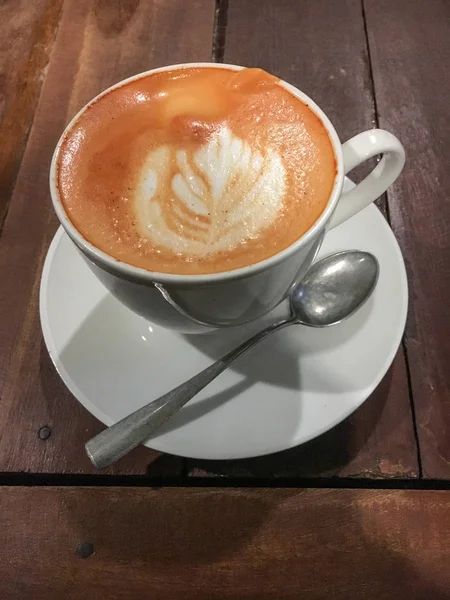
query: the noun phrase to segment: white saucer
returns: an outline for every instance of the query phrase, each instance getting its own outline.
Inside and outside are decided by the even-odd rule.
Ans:
[[[374,295],[359,312],[347,321],[332,328],[320,330],[294,326],[277,333],[242,357],[172,419],[147,445],[162,452],[200,459],[227,459],[246,458],[280,451],[308,441],[330,429],[358,408],[377,386],[390,366],[401,340],[407,312],[407,280],[402,256],[394,235],[378,209],[372,205],[327,235],[320,254],[324,255],[346,249],[362,249],[374,253],[380,262],[380,276]],[[61,227],[53,239],[44,265],[40,295],[40,310],[43,333],[50,356],[65,384],[83,406],[105,424],[111,424],[190,377],[267,323],[287,313],[287,305],[279,307],[268,317],[244,327],[196,336],[186,336],[151,325],[125,308],[107,292],[88,268]]]

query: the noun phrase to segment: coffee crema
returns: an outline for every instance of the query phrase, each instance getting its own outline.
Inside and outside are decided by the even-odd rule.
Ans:
[[[331,142],[323,124],[310,108],[281,85],[279,80],[259,69],[232,70],[218,67],[187,67],[149,74],[108,92],[89,105],[63,139],[57,161],[58,187],[63,204],[72,223],[90,243],[116,259],[150,271],[177,274],[202,274],[227,271],[257,263],[285,249],[301,237],[317,220],[328,202],[336,177],[336,161]]]

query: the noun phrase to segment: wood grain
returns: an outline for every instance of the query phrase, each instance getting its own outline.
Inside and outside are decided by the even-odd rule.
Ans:
[[[63,0],[43,0],[39,2],[15,1],[0,2],[0,180],[0,232],[2,226],[33,118],[59,20]]]
[[[444,0],[431,0],[425,4],[419,0],[366,0],[365,5],[380,125],[396,133],[406,147],[407,161],[404,173],[388,193],[393,228],[399,240],[406,258],[411,298],[410,313],[406,331],[406,341],[424,477],[450,478],[450,313],[449,309],[450,287],[450,136],[449,121],[450,91],[448,66],[450,62],[450,4]]]
[[[330,117],[343,140],[376,124],[363,18],[359,0],[347,0],[337,3],[321,0],[298,2],[283,0],[276,2],[269,0],[230,0],[224,61],[250,66],[259,66],[294,84],[313,98]],[[408,477],[418,477],[417,451],[411,413],[404,355],[400,350],[394,368],[374,395],[358,412],[328,434],[300,448],[271,457],[247,461],[221,462],[189,461],[189,471],[192,476],[215,475],[219,474],[232,477],[267,476],[296,477],[301,476]]]
[[[370,599],[383,600],[406,596],[411,600],[449,599],[450,579],[448,548],[450,540],[450,495],[437,491],[210,489],[76,488],[1,488],[0,493],[0,519],[2,534],[0,549],[0,576],[2,584],[2,600],[43,600],[49,597],[66,600],[115,598],[135,600],[193,599],[324,600]]]
[[[0,241],[0,389],[2,418],[0,422],[0,471],[16,471],[62,473],[89,473],[93,470],[84,452],[83,443],[102,428],[100,424],[84,410],[66,390],[52,366],[42,341],[38,316],[38,295],[41,270],[46,251],[57,224],[48,195],[48,172],[52,152],[66,123],[81,106],[101,90],[122,78],[159,65],[195,60],[206,60],[210,57],[215,3],[211,0],[197,0],[189,5],[181,0],[163,2],[131,0],[127,2],[99,0],[67,0],[64,4],[60,25],[31,131]],[[150,462],[150,473],[179,473],[181,461],[164,457],[160,470],[161,459],[157,453],[140,448],[106,472],[113,473],[146,473]],[[45,426],[51,430],[50,436],[43,440],[39,436],[39,429]],[[195,35],[191,34],[195,19]]]

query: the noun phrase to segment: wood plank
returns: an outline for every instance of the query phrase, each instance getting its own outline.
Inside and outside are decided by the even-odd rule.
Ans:
[[[450,130],[448,125],[450,98],[450,81],[448,69],[450,62],[450,4],[444,0],[431,0],[425,3],[418,0],[367,0],[365,4],[377,102],[381,125],[397,134],[406,147],[407,161],[404,173],[388,194],[393,228],[399,240],[406,258],[412,300],[406,332],[406,340],[424,477],[450,478],[450,343],[450,313],[448,307],[450,295],[450,171]]]
[[[157,491],[141,488],[15,488],[0,489],[0,518],[2,534],[0,549],[0,573],[3,600],[104,598],[172,600],[258,599],[355,600],[363,599],[390,600],[398,595],[412,600],[449,599],[450,579],[448,549],[450,538],[450,496],[447,492],[431,491],[244,489],[161,489]]]
[[[25,0],[0,3],[0,178],[0,231],[2,226],[31,125],[53,43],[61,12],[62,0],[43,0],[39,2],[29,2]]]
[[[346,139],[357,133],[374,125],[375,117],[363,17],[359,0],[347,0],[337,3],[320,0],[312,2],[257,0],[230,0],[224,62],[262,67],[295,85],[311,96],[329,115],[342,139]],[[354,415],[343,424],[328,434],[303,447],[268,458],[230,463],[189,461],[189,471],[192,476],[223,474],[233,477],[295,476],[418,477],[417,451],[411,414],[404,354],[400,350],[393,370],[371,399]]]
[[[38,294],[40,275],[45,254],[57,224],[48,195],[48,173],[52,152],[66,123],[82,105],[101,90],[120,79],[155,66],[192,60],[206,60],[210,57],[215,3],[211,0],[197,0],[194,7],[180,0],[164,2],[131,0],[127,2],[91,0],[67,0],[64,5],[60,26],[29,139],[0,242],[0,390],[2,417],[0,423],[0,471],[89,473],[93,470],[84,452],[84,442],[101,428],[100,424],[83,409],[65,389],[51,365],[42,341],[38,316]],[[150,462],[150,471],[160,475],[159,455],[141,447],[107,472],[112,473],[146,473]],[[164,473],[179,472],[181,461],[163,458]],[[44,440],[37,433],[44,425],[51,429],[51,436]],[[195,36],[191,32],[195,7]]]

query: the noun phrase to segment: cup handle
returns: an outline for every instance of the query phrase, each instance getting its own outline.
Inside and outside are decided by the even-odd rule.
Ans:
[[[344,168],[344,174],[346,174],[358,165],[376,155],[383,154],[382,159],[372,171],[357,185],[352,190],[342,193],[335,211],[330,221],[329,228],[333,228],[345,221],[360,211],[383,194],[401,173],[405,162],[405,151],[399,140],[389,132],[379,129],[374,129],[360,133],[346,142],[342,145]]]

